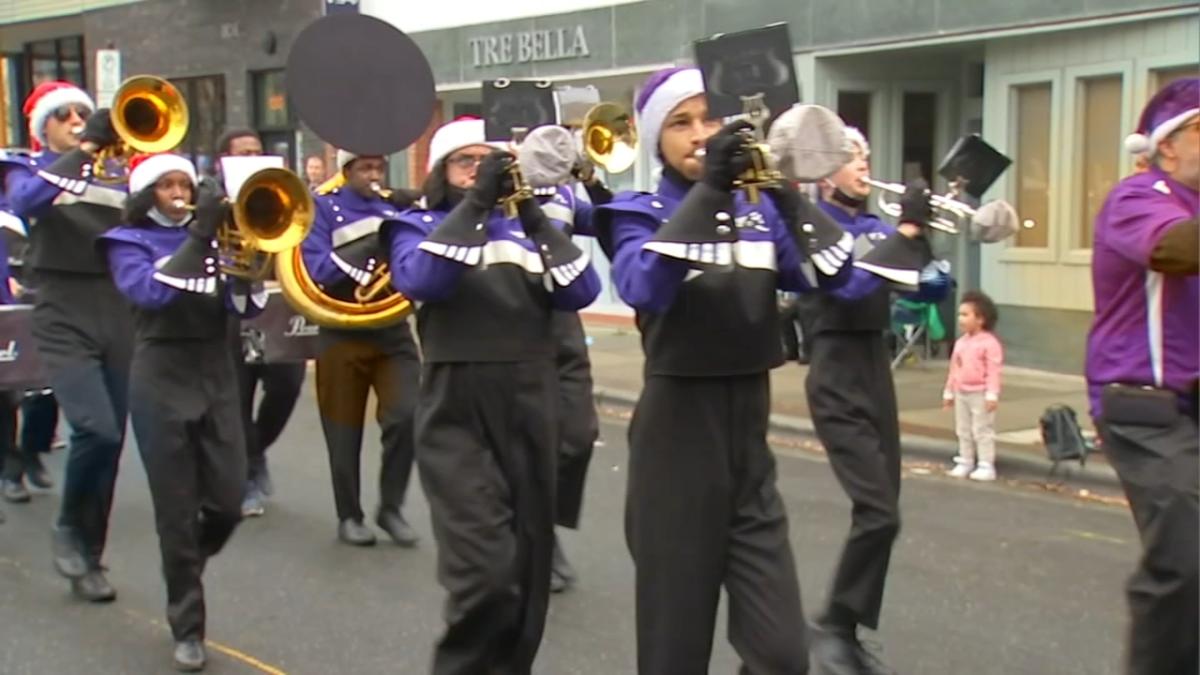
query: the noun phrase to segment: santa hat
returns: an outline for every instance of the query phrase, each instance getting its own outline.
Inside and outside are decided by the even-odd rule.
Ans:
[[[169,172],[178,171],[185,173],[190,179],[194,187],[197,182],[197,175],[194,165],[186,158],[176,154],[168,153],[159,153],[135,156],[130,162],[129,190],[131,194],[136,193],[152,185]]]
[[[1159,143],[1194,117],[1200,114],[1200,78],[1186,78],[1172,82],[1160,90],[1147,104],[1143,111],[1138,124],[1137,132],[1126,137],[1124,144],[1127,151],[1133,154],[1144,154],[1154,158]]]
[[[87,93],[72,83],[61,81],[47,81],[36,86],[25,101],[23,111],[29,122],[29,128],[32,149],[36,151],[46,144],[45,129],[46,122],[53,111],[63,105],[74,104],[95,111],[95,103]]]
[[[679,104],[685,100],[705,93],[703,77],[699,69],[692,67],[676,67],[658,71],[649,76],[639,92],[635,105],[638,116],[638,127],[640,136],[657,154],[659,138],[663,124],[668,116]]]
[[[485,126],[484,120],[473,116],[461,116],[440,127],[434,134],[430,142],[429,153],[427,161],[427,171],[432,171],[436,164],[459,149],[476,145],[487,145],[503,149],[504,143],[490,143],[486,141]]]

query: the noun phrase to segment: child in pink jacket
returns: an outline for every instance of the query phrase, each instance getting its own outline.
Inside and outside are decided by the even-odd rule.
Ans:
[[[950,368],[943,394],[943,409],[954,407],[960,454],[954,458],[955,465],[948,475],[982,481],[995,481],[995,436],[994,421],[1000,393],[1003,350],[1001,343],[992,331],[998,318],[998,312],[992,300],[981,291],[968,291],[962,298],[958,311],[958,323],[962,334],[956,342],[950,361]]]

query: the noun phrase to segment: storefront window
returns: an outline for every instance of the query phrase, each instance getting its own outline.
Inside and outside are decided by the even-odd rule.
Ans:
[[[175,78],[170,81],[179,89],[187,104],[189,112],[189,127],[187,135],[176,151],[192,160],[201,174],[210,174],[214,172],[214,163],[217,152],[216,143],[225,126],[225,87],[223,75],[214,75],[190,78]]]
[[[1049,241],[1049,216],[1052,85],[1047,82],[1014,87],[1016,153],[1013,177],[1016,185],[1016,198],[1015,209],[1022,219],[1034,222],[1034,227],[1020,229],[1014,239],[1017,247],[1046,248]]]
[[[273,70],[254,73],[253,78],[255,102],[254,108],[255,124],[260,131],[274,129],[290,129],[292,125],[287,102],[285,84],[285,74],[283,70]]]
[[[45,81],[64,80],[85,87],[85,75],[82,40],[82,36],[74,36],[27,43],[25,53],[30,85],[30,89]]]
[[[1121,137],[1122,97],[1122,77],[1118,75],[1081,79],[1079,83],[1079,108],[1077,114],[1081,128],[1079,157],[1081,161],[1080,173],[1077,178],[1082,184],[1075,194],[1080,201],[1077,213],[1081,219],[1078,224],[1076,248],[1091,248],[1095,219],[1106,197],[1118,179],[1120,159],[1120,149],[1111,139]]]

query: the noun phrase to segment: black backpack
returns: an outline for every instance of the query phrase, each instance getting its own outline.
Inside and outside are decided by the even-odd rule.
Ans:
[[[1086,439],[1078,422],[1075,411],[1067,405],[1058,404],[1047,407],[1039,421],[1042,439],[1049,459],[1054,463],[1049,474],[1054,475],[1061,461],[1078,459],[1081,467],[1085,466],[1087,455],[1095,449],[1093,444]]]

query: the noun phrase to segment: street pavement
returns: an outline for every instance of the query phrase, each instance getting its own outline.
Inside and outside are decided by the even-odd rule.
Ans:
[[[904,675],[1103,674],[1118,673],[1126,618],[1121,587],[1138,554],[1136,534],[1126,509],[1002,484],[982,485],[907,471],[903,491],[904,526],[897,544],[880,632],[868,637]],[[406,515],[424,537],[415,551],[384,544],[363,550],[337,543],[331,489],[310,380],[294,418],[270,456],[277,493],[265,517],[246,521],[205,574],[209,615],[210,673],[369,674],[428,672],[432,645],[440,632],[442,593],[437,584],[428,510],[415,479]],[[170,673],[171,639],[165,626],[157,541],[143,469],[131,440],[123,458],[107,561],[120,598],[108,606],[86,606],[73,600],[49,563],[49,529],[57,503],[54,495],[38,494],[30,505],[2,505],[9,519],[0,526],[0,671],[3,675]],[[623,417],[617,412],[605,416],[603,439],[592,464],[582,530],[564,535],[565,547],[582,577],[578,587],[554,600],[535,672],[543,675],[634,673],[633,571],[621,532],[627,452]],[[821,454],[789,446],[780,449],[779,470],[807,612],[819,609],[849,519],[849,507]],[[738,659],[726,642],[723,617],[715,634],[711,673],[736,673]],[[375,508],[378,442],[372,438],[365,450],[364,509]],[[63,453],[56,452],[51,462],[57,477]]]

